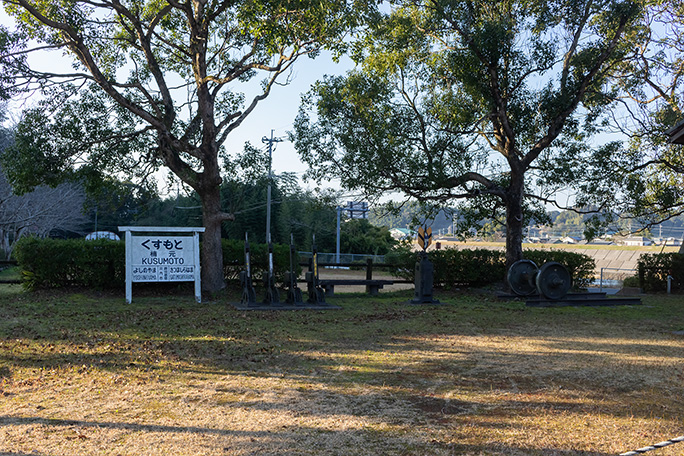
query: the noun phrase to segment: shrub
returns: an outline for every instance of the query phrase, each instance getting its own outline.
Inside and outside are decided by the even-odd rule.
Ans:
[[[489,285],[504,281],[506,273],[504,252],[499,250],[479,249],[445,249],[431,251],[429,257],[434,266],[434,286],[471,286],[475,287]],[[528,250],[524,252],[525,258],[533,261],[539,266],[551,261],[561,263],[567,268],[573,279],[574,288],[584,288],[592,282],[595,268],[595,261],[587,255],[559,250]],[[385,261],[393,266],[390,271],[393,275],[414,281],[415,265],[419,258],[420,252],[412,250],[411,244],[403,244],[385,256]]]
[[[503,279],[505,271],[505,262],[502,252],[494,250],[478,249],[446,249],[430,251],[429,257],[434,267],[434,285],[447,287],[456,286],[481,286],[497,282]],[[414,280],[416,263],[420,258],[420,252],[412,250],[410,245],[402,245],[385,256],[385,261],[393,266],[389,271],[394,275],[410,280]]]
[[[682,290],[684,287],[684,255],[677,253],[663,253],[659,254],[642,254],[638,261],[638,268],[640,272],[640,286],[645,292],[664,291],[667,289],[667,278],[668,274],[672,276],[672,288],[676,290]]]
[[[415,265],[419,258],[418,252],[413,249],[411,242],[403,241],[402,243],[395,247],[385,255],[385,263],[389,266],[388,270],[391,275],[408,280],[414,280]]]
[[[125,280],[125,243],[121,241],[99,240],[95,241],[24,238],[17,245],[15,254],[20,266],[25,287],[29,289],[75,286],[99,289],[123,287]],[[432,251],[429,256],[434,265],[434,285],[443,287],[462,286],[480,287],[503,281],[505,277],[505,258],[502,251],[483,249],[446,249]],[[557,250],[530,250],[525,252],[525,257],[535,262],[539,266],[549,261],[556,261],[566,266],[571,274],[576,287],[584,287],[591,282],[594,269],[594,260],[585,255]],[[394,266],[390,271],[393,275],[410,280],[414,280],[415,266],[421,252],[412,250],[411,244],[403,244],[386,255],[386,262]],[[244,240],[222,240],[225,279],[236,281],[244,267]],[[252,276],[256,279],[262,279],[268,267],[268,250],[266,244],[251,243],[250,247]],[[289,245],[274,244],[274,268],[277,282],[282,283],[289,268]],[[302,272],[299,264],[295,264],[296,273]]]
[[[89,241],[82,239],[64,240],[42,239],[26,237],[20,240],[15,249],[15,255],[21,269],[23,284],[27,289],[48,288],[59,288],[68,286],[89,287],[98,289],[118,287],[123,287],[125,282],[125,244],[120,241],[113,241],[104,239]]]
[[[479,287],[502,281],[505,275],[505,259],[502,251],[483,249],[466,249],[462,250],[450,249],[432,251],[430,256],[434,264],[435,274],[435,283],[446,287],[455,286],[464,286]]]
[[[551,249],[549,250],[526,250],[524,253],[525,258],[535,262],[539,268],[545,263],[553,261],[564,265],[568,270],[573,281],[573,288],[578,289],[583,289],[590,285],[594,280],[594,274],[596,266],[594,259],[587,255],[558,249]]]
[[[238,280],[240,271],[245,269],[244,241],[231,239],[223,239],[222,244],[224,260],[224,274],[227,280]],[[268,249],[267,244],[250,243],[250,248],[251,270],[252,276],[257,279],[262,279],[268,270]],[[282,283],[284,280],[285,273],[289,271],[289,245],[274,244],[274,270],[277,283]],[[298,274],[302,271],[298,263],[300,258],[296,255],[295,262],[295,270]]]
[[[629,276],[624,278],[623,283],[623,287],[637,288],[640,287],[639,279],[638,275],[634,276]]]
[[[125,283],[125,242],[106,240],[86,241],[82,239],[68,240],[24,238],[16,246],[15,255],[22,271],[23,284],[27,289],[56,288],[72,286],[98,289],[121,288]],[[240,271],[244,269],[244,241],[222,240],[222,246],[224,257],[224,273],[227,280],[237,280]],[[266,244],[250,244],[253,278],[261,279],[268,268],[268,250]],[[289,268],[289,246],[276,244],[274,248],[274,264],[277,282],[283,282],[285,273]],[[297,263],[295,271],[300,272],[301,268]]]

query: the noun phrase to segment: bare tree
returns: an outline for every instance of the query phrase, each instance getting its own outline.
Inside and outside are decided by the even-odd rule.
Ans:
[[[53,188],[46,186],[37,187],[34,191],[21,195],[15,195],[4,174],[0,172],[0,245],[9,260],[16,242],[23,236],[30,235],[44,237],[54,230],[76,231],[87,220],[82,210],[85,199],[83,190],[77,185],[72,183],[65,183]]]

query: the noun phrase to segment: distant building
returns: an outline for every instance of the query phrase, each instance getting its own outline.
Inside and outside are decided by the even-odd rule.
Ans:
[[[408,229],[402,228],[393,228],[389,230],[391,235],[394,239],[402,240],[403,239],[410,239],[416,236],[416,232]]]
[[[622,240],[622,244],[628,246],[649,246],[653,244],[653,242],[649,239],[645,237],[640,237],[633,236],[631,237],[627,237],[623,239]]]
[[[599,239],[594,239],[591,241],[587,242],[588,245],[612,245],[614,244],[611,240],[603,239]]]

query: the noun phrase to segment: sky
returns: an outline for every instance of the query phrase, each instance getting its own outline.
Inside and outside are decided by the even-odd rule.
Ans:
[[[328,74],[342,74],[353,67],[348,59],[343,58],[341,63],[335,63],[329,53],[323,52],[317,58],[301,57],[293,64],[290,84],[283,86],[275,86],[268,97],[260,103],[240,127],[231,132],[225,145],[228,151],[233,154],[239,153],[247,142],[262,149],[267,153],[267,146],[262,142],[262,138],[271,136],[271,129],[275,138],[285,139],[274,145],[272,165],[274,173],[293,172],[300,176],[308,169],[299,159],[293,144],[287,141],[288,131],[292,131],[294,121],[300,105],[301,95],[310,89],[311,85]],[[61,56],[61,52],[50,52],[30,57],[30,62],[38,68],[51,69],[62,68],[66,71],[70,70],[70,57]],[[13,21],[0,7],[0,24],[12,28]],[[17,120],[22,107],[15,103],[9,106]],[[340,188],[335,182],[330,182],[329,187]],[[314,183],[303,183],[303,187],[313,187]],[[167,171],[160,173],[158,179],[162,180]],[[233,86],[235,91],[241,91],[241,86]],[[258,76],[253,79],[257,81],[262,78]],[[29,106],[33,100],[28,100]]]
[[[352,63],[346,60],[341,63],[335,63],[329,54],[323,52],[318,58],[312,59],[305,57],[299,59],[293,66],[293,80],[288,86],[275,86],[268,98],[262,102],[237,130],[231,133],[226,146],[232,152],[239,152],[248,140],[253,146],[266,148],[266,144],[262,144],[262,138],[271,136],[272,129],[274,137],[286,140],[274,145],[272,165],[275,173],[288,172],[294,172],[301,176],[308,168],[300,161],[292,143],[287,140],[287,132],[293,130],[293,125],[301,103],[301,95],[308,91],[311,86],[326,75],[341,74],[352,68]],[[334,183],[329,184],[334,187],[339,187]]]

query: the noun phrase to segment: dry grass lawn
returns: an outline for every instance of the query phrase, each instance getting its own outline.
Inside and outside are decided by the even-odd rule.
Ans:
[[[372,299],[364,295],[339,295],[333,299],[343,310],[283,312],[238,312],[227,304],[231,296],[197,306],[188,295],[172,298],[147,295],[126,306],[121,296],[70,293],[24,294],[17,286],[0,288],[0,454],[14,455],[559,455],[614,455],[684,434],[684,334],[684,297],[646,297],[641,307],[532,309],[516,302],[500,302],[488,294],[438,293],[445,306],[407,306],[412,292],[388,293]],[[684,442],[649,453],[658,456],[684,454]]]

